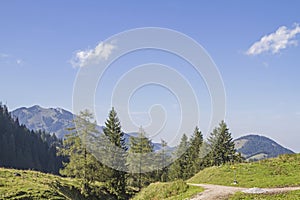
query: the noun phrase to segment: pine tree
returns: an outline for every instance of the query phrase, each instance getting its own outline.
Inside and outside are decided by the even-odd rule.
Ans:
[[[169,168],[168,174],[168,178],[171,180],[184,179],[184,180],[188,178],[188,154],[187,152],[189,147],[188,136],[187,138],[186,134],[183,134],[181,141],[178,147],[174,153],[173,157],[177,158],[171,165]]]
[[[107,162],[109,166],[113,166],[113,168],[107,169],[108,179],[106,183],[108,190],[113,194],[119,199],[126,199],[126,174],[124,170],[126,167],[126,153],[127,149],[125,141],[124,134],[121,130],[121,125],[116,112],[113,107],[109,114],[109,116],[105,123],[105,126],[103,130],[106,141],[107,141],[104,148],[107,153]]]
[[[167,142],[163,140],[161,140],[161,149],[156,154],[156,159],[155,159],[157,163],[158,168],[157,173],[157,180],[162,182],[166,182],[168,178],[168,168],[167,166],[171,159],[167,151]]]
[[[189,162],[188,166],[189,170],[188,170],[190,174],[189,175],[189,176],[193,176],[196,173],[201,169],[201,162],[200,151],[203,144],[203,136],[201,132],[198,127],[196,127],[192,136],[190,140],[190,145],[188,151],[188,158]]]
[[[210,147],[211,147],[211,151],[208,157],[211,165],[218,165],[216,166],[223,164],[227,162],[234,161],[236,156],[236,152],[235,147],[233,140],[233,139],[225,122],[221,121],[219,125],[219,127],[215,128],[208,139]]]

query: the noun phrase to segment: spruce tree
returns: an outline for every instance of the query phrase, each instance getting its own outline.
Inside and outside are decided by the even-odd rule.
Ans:
[[[190,140],[190,145],[188,151],[188,158],[189,162],[188,166],[189,170],[188,170],[190,174],[189,175],[189,176],[193,176],[196,173],[201,169],[201,162],[200,151],[203,144],[203,136],[201,132],[197,126],[196,127],[192,136]]]
[[[124,170],[126,166],[126,153],[127,149],[125,141],[124,134],[121,130],[121,125],[119,120],[117,116],[117,112],[116,112],[113,107],[109,114],[108,118],[105,123],[105,126],[103,130],[106,141],[110,144],[105,144],[107,153],[107,163],[114,168],[107,169],[108,180],[106,182],[107,187],[110,192],[115,195],[119,199],[126,199],[126,174]]]
[[[186,134],[183,134],[181,141],[179,145],[174,153],[173,157],[177,158],[170,166],[168,172],[168,176],[169,180],[175,180],[182,179],[184,180],[188,178],[188,152],[187,152],[189,147],[188,136],[187,138]]]
[[[169,151],[168,153],[167,150],[167,142],[162,139],[161,142],[161,149],[156,154],[157,165],[159,170],[157,172],[158,177],[158,181],[165,182],[167,181],[168,177],[168,169],[167,165],[170,161]]]
[[[233,139],[225,122],[221,121],[219,125],[219,127],[215,128],[208,139],[211,149],[211,151],[208,157],[211,165],[218,165],[216,166],[223,164],[227,162],[234,161],[236,156],[236,152],[235,147],[233,140]]]

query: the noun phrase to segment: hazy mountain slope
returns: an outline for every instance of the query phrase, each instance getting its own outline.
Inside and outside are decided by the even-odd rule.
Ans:
[[[74,123],[72,122],[74,114],[61,108],[43,108],[37,105],[27,108],[25,107],[19,108],[11,112],[13,116],[19,119],[20,124],[24,124],[28,129],[33,130],[44,130],[48,133],[55,133],[58,138],[62,138],[70,132],[65,128],[70,127],[74,127]],[[125,133],[125,139],[127,144],[129,144],[129,139],[132,135],[134,137],[138,135],[135,131],[131,133]],[[160,143],[153,143],[155,152],[162,148]],[[101,133],[103,132],[103,126],[97,126],[98,131]],[[173,146],[166,149],[170,152],[174,150]]]
[[[65,134],[70,133],[65,129],[68,127],[73,127],[74,125],[72,122],[73,118],[73,114],[70,112],[60,108],[43,108],[37,105],[27,108],[23,107],[15,110],[11,112],[13,116],[18,118],[20,123],[20,124],[24,124],[28,129],[33,130],[44,130],[48,133],[55,133],[58,138],[62,138]]]
[[[264,136],[254,135],[247,135],[234,140],[235,146],[238,152],[239,152],[247,159],[259,160],[261,159],[275,157],[282,154],[293,154],[294,152],[284,147],[283,147],[274,141]]]
[[[37,105],[27,108],[23,107],[12,111],[12,115],[18,118],[20,123],[24,125],[31,130],[44,130],[49,133],[55,133],[58,138],[63,138],[65,134],[70,133],[65,129],[68,127],[74,127],[73,120],[74,115],[70,112],[60,108],[43,108]],[[236,147],[237,151],[241,153],[245,157],[248,159],[262,159],[266,158],[275,157],[281,154],[293,153],[292,151],[281,146],[274,141],[268,138],[263,136],[253,135],[247,135],[234,140]],[[134,133],[125,133],[125,138],[128,145],[130,136],[135,136],[138,134]],[[153,143],[155,152],[156,151],[161,149],[161,143]],[[103,127],[102,126],[98,126],[98,130],[102,133]],[[167,150],[171,152],[175,149],[172,147],[168,147]]]

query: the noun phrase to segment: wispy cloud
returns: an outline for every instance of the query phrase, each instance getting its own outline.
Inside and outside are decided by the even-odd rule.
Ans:
[[[24,61],[21,59],[15,57],[15,56],[4,53],[0,53],[0,62],[5,64],[6,65],[16,65],[16,64],[20,66],[24,64]]]
[[[116,46],[110,43],[105,43],[101,42],[93,49],[81,50],[76,52],[74,58],[71,60],[71,64],[75,67],[84,67],[89,65],[90,64],[95,64],[102,60],[107,60],[111,54],[112,52],[116,47]]]
[[[265,52],[269,52],[273,54],[279,53],[279,51],[288,47],[289,46],[297,46],[298,43],[297,40],[294,40],[295,36],[300,33],[300,28],[299,24],[295,24],[293,28],[289,30],[286,26],[282,26],[277,29],[276,32],[263,36],[260,40],[256,42],[247,50],[246,54],[249,55],[258,55]]]

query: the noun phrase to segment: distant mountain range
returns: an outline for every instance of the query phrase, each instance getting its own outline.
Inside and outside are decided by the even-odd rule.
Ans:
[[[48,133],[52,134],[53,133],[59,138],[63,138],[66,134],[71,133],[65,128],[75,127],[74,122],[73,124],[73,119],[75,115],[68,111],[61,108],[43,108],[37,105],[28,108],[22,107],[12,111],[11,113],[14,118],[18,118],[20,124],[24,124],[28,129],[33,130],[43,130]],[[130,136],[136,136],[138,133],[125,133],[125,139],[128,145]],[[160,143],[153,143],[154,149],[156,152],[162,148]],[[103,126],[97,126],[97,130],[101,133],[103,132]],[[169,147],[168,148],[169,152],[175,148]]]
[[[49,133],[55,133],[58,138],[62,138],[70,132],[66,128],[70,127],[74,127],[74,123],[72,121],[74,117],[74,114],[61,108],[43,108],[37,105],[27,108],[25,107],[19,108],[11,112],[13,116],[18,118],[20,124],[24,124],[28,129],[33,130],[43,130]],[[241,153],[247,160],[258,160],[266,158],[275,157],[281,154],[286,154],[295,153],[290,150],[283,147],[274,141],[266,137],[257,135],[247,135],[234,140],[237,151]],[[137,133],[125,133],[125,138],[127,143],[129,143],[129,138],[132,136],[136,136]],[[161,143],[153,143],[155,152],[161,149]],[[100,133],[104,130],[102,126],[97,127]],[[169,147],[168,150],[172,151],[176,148],[172,147]]]
[[[235,146],[238,152],[240,152],[242,156],[248,160],[259,160],[267,158],[276,157],[279,155],[284,154],[293,154],[294,152],[284,147],[283,147],[271,139],[264,136],[256,135],[248,135],[244,136],[234,140]]]

